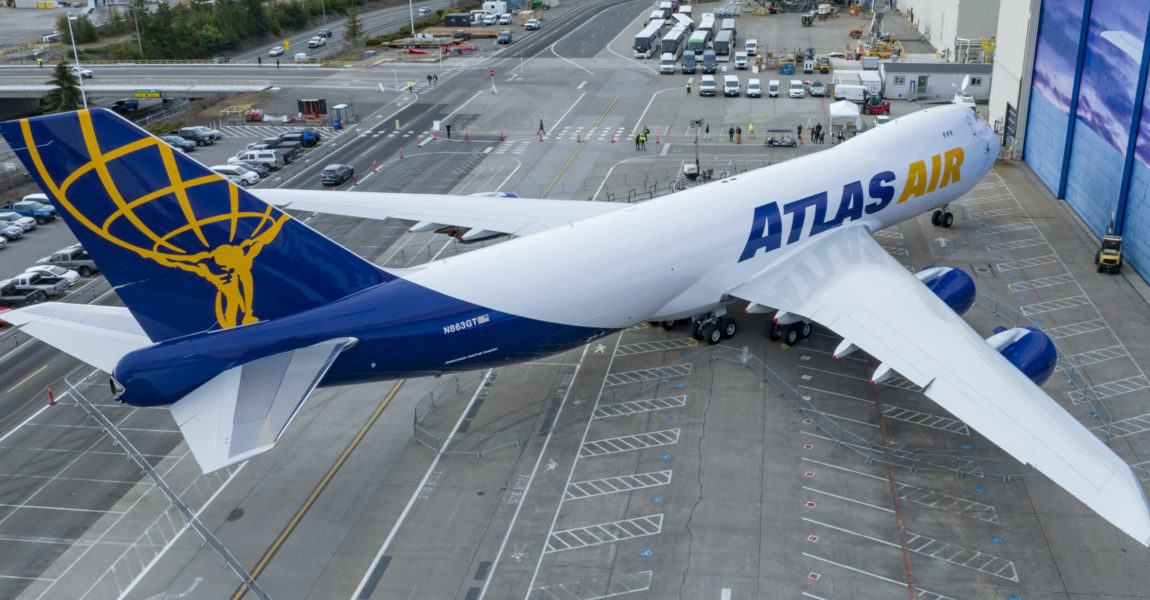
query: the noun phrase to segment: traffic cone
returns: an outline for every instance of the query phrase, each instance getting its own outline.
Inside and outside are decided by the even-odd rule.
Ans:
[[[421,147],[421,137],[418,137],[417,135],[417,148]]]
[[[465,129],[465,141],[469,141],[469,136],[468,131],[469,130]]]
[[[581,143],[581,132],[578,132],[577,130],[577,143]]]
[[[656,138],[656,144],[659,144],[660,142],[659,136],[657,133]]]
[[[399,158],[402,159],[403,159],[403,151],[401,147],[399,150]]]
[[[47,390],[49,397],[49,404],[51,405],[55,405],[56,403],[54,399],[54,395],[50,386],[50,385],[47,386]]]
[[[375,172],[377,171],[377,165],[376,160],[373,159],[373,162],[372,171]]]
[[[611,137],[611,143],[615,143],[615,137],[614,132],[612,132]]]
[[[500,140],[501,142],[504,141],[504,135],[502,129],[500,132]]]
[[[433,139],[437,139],[437,130],[433,130]]]
[[[353,185],[358,185],[358,180],[357,175],[353,174]]]

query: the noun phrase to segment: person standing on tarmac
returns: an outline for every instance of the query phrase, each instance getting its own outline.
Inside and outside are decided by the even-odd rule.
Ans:
[[[735,132],[734,127],[730,127],[729,130],[729,142],[733,143],[734,141],[734,136]]]
[[[691,95],[691,90],[692,84],[691,86],[691,81],[686,82],[686,91],[687,95]]]
[[[749,125],[748,129],[749,133],[749,138],[755,138],[754,131],[754,125],[752,121]]]
[[[407,81],[407,86],[409,93],[414,93],[413,90],[414,84],[412,80]]]
[[[802,127],[801,122],[797,127],[797,134],[798,142],[800,145],[803,143],[802,134]]]

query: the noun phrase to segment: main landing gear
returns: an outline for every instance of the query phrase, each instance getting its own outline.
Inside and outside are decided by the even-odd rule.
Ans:
[[[699,317],[692,321],[688,321],[691,325],[692,337],[696,340],[703,341],[710,345],[719,344],[722,340],[734,337],[738,330],[737,322],[732,318],[728,317],[724,314],[710,313],[703,317]],[[669,330],[682,321],[664,320],[651,323],[664,329]]]
[[[954,219],[953,213],[949,211],[948,205],[944,205],[939,209],[935,210],[932,214],[931,221],[933,225],[948,228],[952,227]]]
[[[781,324],[775,323],[771,325],[768,334],[768,338],[773,342],[782,341],[789,345],[794,345],[798,342],[808,339],[811,333],[812,327],[810,322],[806,320],[802,320],[797,322],[789,324]]]

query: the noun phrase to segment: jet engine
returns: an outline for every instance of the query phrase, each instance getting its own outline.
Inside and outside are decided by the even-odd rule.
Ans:
[[[1009,329],[998,327],[992,336],[986,340],[989,345],[998,351],[1010,362],[1037,385],[1041,385],[1054,371],[1057,361],[1057,351],[1051,339],[1039,329],[1031,327],[1017,327]]]

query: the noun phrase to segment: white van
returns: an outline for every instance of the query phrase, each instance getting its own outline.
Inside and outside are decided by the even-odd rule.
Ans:
[[[757,39],[747,39],[744,43],[744,49],[747,54],[754,57],[757,53]]]
[[[770,80],[768,83],[768,93],[769,97],[777,97],[779,93],[780,87],[780,80]]]
[[[746,97],[761,97],[762,95],[761,79],[752,78],[748,80],[746,92]]]
[[[701,96],[716,96],[716,81],[714,75],[702,75],[698,93]]]
[[[741,92],[741,86],[738,77],[735,75],[724,75],[723,88],[724,96],[739,96]]]
[[[834,100],[848,100],[854,102],[864,102],[867,91],[866,86],[849,84],[839,84],[834,86]]]
[[[244,150],[237,153],[236,156],[228,158],[228,163],[233,164],[240,162],[246,162],[256,164],[263,164],[273,169],[283,166],[285,162],[283,153],[273,150],[266,149],[262,150]]]
[[[302,52],[294,54],[294,62],[306,62],[310,60],[309,54]]]
[[[660,60],[660,74],[674,74],[676,69],[675,57],[674,54],[668,53],[662,53]]]
[[[735,69],[748,69],[748,56],[747,52],[741,51],[735,53]]]
[[[790,98],[805,98],[805,87],[802,80],[790,80],[789,90],[788,93]]]

